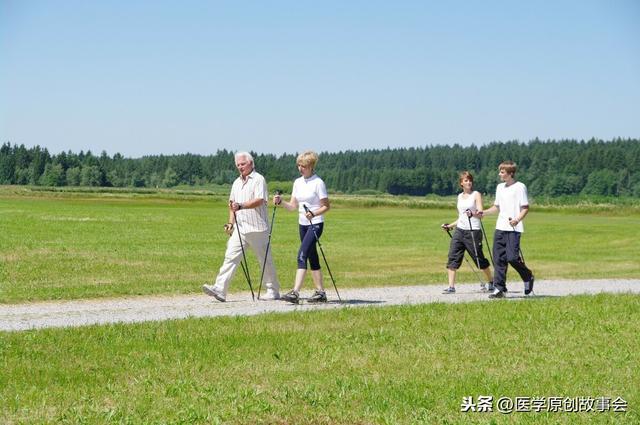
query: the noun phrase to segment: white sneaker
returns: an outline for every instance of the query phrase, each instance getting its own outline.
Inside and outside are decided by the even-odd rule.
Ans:
[[[221,302],[225,302],[226,298],[224,294],[214,286],[205,284],[202,287],[204,293],[215,298],[219,301]]]
[[[260,296],[260,299],[265,301],[278,300],[280,299],[280,296],[279,291],[275,290],[271,288],[268,288],[265,294]]]
[[[505,298],[506,296],[506,291],[501,291],[500,289],[496,288],[494,290],[489,296],[490,299],[494,299]]]

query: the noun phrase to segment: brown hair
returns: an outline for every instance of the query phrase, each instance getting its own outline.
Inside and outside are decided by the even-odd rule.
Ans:
[[[459,185],[462,186],[462,183],[465,178],[469,180],[473,183],[474,180],[472,174],[468,171],[464,171],[459,174]]]
[[[517,168],[516,163],[510,160],[506,160],[508,161],[503,161],[499,166],[499,170],[504,170],[504,171],[512,176],[514,176],[516,172]]]

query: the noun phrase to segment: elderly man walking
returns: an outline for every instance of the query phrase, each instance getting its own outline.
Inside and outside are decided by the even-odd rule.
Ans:
[[[266,251],[269,237],[269,227],[267,210],[268,194],[267,184],[263,176],[255,171],[253,157],[247,152],[237,152],[235,156],[235,163],[240,175],[233,183],[229,199],[229,217],[228,222],[224,227],[226,232],[231,236],[228,241],[224,261],[216,278],[214,285],[205,284],[202,288],[205,293],[222,302],[226,301],[228,286],[243,256],[243,250],[252,249],[261,265],[265,264],[264,276],[266,292],[260,299],[267,300],[274,300],[280,298],[278,281],[271,253]]]

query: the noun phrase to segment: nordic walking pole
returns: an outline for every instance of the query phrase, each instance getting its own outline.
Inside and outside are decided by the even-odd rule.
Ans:
[[[342,302],[338,289],[325,256],[321,243],[313,225],[311,220],[309,220],[311,227],[315,237],[317,243],[320,249],[321,253],[331,279],[335,290],[337,295],[340,302]],[[303,203],[303,205],[305,212],[309,213],[310,212],[309,208],[305,205]]]
[[[487,245],[487,249],[489,253],[490,258],[492,267],[496,268],[495,267],[494,262],[492,254],[492,249],[489,243],[488,239],[487,234],[484,228],[482,219],[480,219],[480,223],[482,231],[483,234]]]
[[[268,239],[268,243],[265,251],[265,255],[263,263],[260,281],[259,286],[258,296],[258,300],[260,300],[261,288],[263,281],[268,254],[270,246],[271,238],[274,225],[277,205],[276,206],[274,202],[274,205],[271,223]],[[281,191],[276,189],[276,195],[281,195]]]
[[[245,261],[241,260],[240,263],[242,270],[246,280],[249,281],[249,279],[248,264],[245,264]],[[238,223],[237,222],[235,212],[234,213],[234,222]],[[237,233],[239,233],[239,230],[237,230]],[[242,243],[241,239],[239,239],[241,243]]]
[[[246,270],[244,262],[241,260],[240,264],[244,275],[246,280],[247,277],[247,270]],[[232,227],[232,233],[229,234],[230,237],[232,237],[233,231],[233,225],[231,225]]]
[[[252,300],[255,301],[255,296],[250,277],[248,264],[246,258],[244,247],[240,233],[239,224],[237,220],[236,212],[232,209],[233,214],[237,232],[241,247],[243,259],[245,264],[243,267],[243,270],[252,294]],[[232,202],[230,200],[230,205]]]
[[[471,219],[471,212],[468,208],[467,211],[467,216],[469,224],[473,247],[474,248],[475,260],[477,266],[480,271],[480,266],[478,254],[477,247],[474,234],[473,231]],[[481,280],[481,288],[483,289],[485,288],[485,284],[483,280]],[[482,242],[482,238],[481,237],[480,243]]]
[[[473,247],[474,247],[475,261],[478,268],[479,269],[481,268],[480,267],[478,255],[477,248],[473,231],[471,219],[471,211],[467,209],[467,216],[469,224]]]
[[[466,257],[465,255],[463,258],[470,268],[476,275],[480,282],[483,283],[483,281],[477,270],[475,269]],[[441,226],[446,230],[450,238],[453,239],[452,235],[451,235],[449,227],[445,225]]]

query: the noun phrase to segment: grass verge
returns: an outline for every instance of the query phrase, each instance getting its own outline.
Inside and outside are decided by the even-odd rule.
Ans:
[[[640,297],[631,295],[599,295],[541,299],[522,302],[487,302],[458,305],[444,304],[342,310],[213,319],[195,319],[131,325],[96,326],[76,329],[53,329],[14,333],[0,333],[0,421],[4,423],[270,423],[293,424],[320,423],[408,423],[639,423],[640,343],[636,333],[640,325]],[[470,413],[459,412],[463,397],[482,395],[498,397],[621,397],[628,402],[627,413]]]

